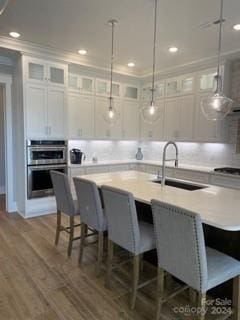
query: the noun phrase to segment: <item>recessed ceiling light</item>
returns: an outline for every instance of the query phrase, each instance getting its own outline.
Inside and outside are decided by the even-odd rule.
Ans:
[[[131,67],[135,67],[135,63],[133,62],[129,62],[128,65],[128,67],[133,68]]]
[[[21,35],[17,32],[10,32],[9,35],[14,38],[19,38],[20,36]]]
[[[178,50],[178,48],[173,46],[174,47],[170,47],[169,50],[170,53],[176,53]]]
[[[237,31],[240,31],[240,24],[237,24],[233,26],[233,29]]]
[[[78,53],[82,55],[86,55],[87,54],[87,50],[83,49],[79,49],[81,50],[78,50]]]

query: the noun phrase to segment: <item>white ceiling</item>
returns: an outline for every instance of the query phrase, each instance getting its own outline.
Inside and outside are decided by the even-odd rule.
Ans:
[[[153,0],[12,0],[4,13],[0,18],[0,34],[6,37],[11,30],[21,33],[21,40],[33,42],[45,46],[76,53],[79,48],[86,48],[89,54],[87,59],[101,67],[108,67],[110,52],[110,28],[107,24],[107,20],[111,18],[119,19],[119,23],[116,29],[116,63],[120,65],[126,65],[130,60],[136,62],[136,72],[147,73],[151,68],[152,54]],[[217,41],[217,26],[200,30],[199,25],[218,18],[220,0],[159,0],[158,11],[158,21],[157,70],[174,67],[195,61],[208,58],[216,55]],[[223,51],[228,52],[240,50],[240,32],[232,31],[232,25],[240,22],[240,0],[225,0],[225,14],[226,22],[224,26]],[[172,55],[168,53],[168,48],[171,44],[180,48],[179,53]]]

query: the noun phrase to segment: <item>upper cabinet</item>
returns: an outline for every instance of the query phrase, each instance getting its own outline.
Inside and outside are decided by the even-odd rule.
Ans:
[[[139,96],[139,88],[137,86],[129,85],[125,84],[123,87],[123,98],[133,100],[138,100]]]
[[[57,86],[63,87],[67,85],[67,65],[63,64],[46,61],[38,59],[30,58],[26,58],[25,62],[26,64],[26,80],[32,82],[44,84],[49,84]]]
[[[195,75],[193,74],[189,74],[191,75],[185,75],[173,78],[167,79],[166,82],[166,96],[169,97],[177,96],[182,95],[190,94],[194,92],[195,86]]]
[[[122,138],[125,140],[137,140],[139,137],[139,116],[140,118],[139,106],[138,102],[132,101],[123,101],[122,104],[122,114],[123,112],[122,119]]]
[[[79,92],[77,93],[88,94],[93,95],[95,92],[95,79],[91,77],[83,76],[82,76],[78,74],[69,73],[68,76],[68,88],[69,90]]]
[[[157,81],[155,84],[154,98],[156,99],[160,99],[164,97],[165,91],[165,82],[163,81]],[[143,87],[142,86],[142,91],[141,95],[142,99],[143,102],[147,102],[151,100],[152,93],[151,90],[152,86],[153,85],[149,84]]]

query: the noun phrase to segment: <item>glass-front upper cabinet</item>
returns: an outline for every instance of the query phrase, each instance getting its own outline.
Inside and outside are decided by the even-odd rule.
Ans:
[[[181,94],[181,84],[180,79],[178,76],[177,78],[173,78],[169,79],[166,80],[166,96],[175,96]]]
[[[186,94],[191,93],[194,91],[195,81],[195,75],[186,75],[181,78],[181,84],[180,89],[182,94]]]
[[[123,90],[123,97],[127,99],[136,100],[138,100],[138,96],[139,88],[136,86],[125,84]]]
[[[166,80],[166,96],[169,97],[173,96],[189,94],[193,92],[194,90],[195,75],[193,74],[189,74],[191,75],[185,75],[169,79]]]
[[[38,59],[30,58],[25,58],[26,72],[26,77],[28,81],[40,83],[49,83],[53,84],[57,86],[64,86],[66,85],[67,65],[56,63]]]
[[[95,81],[94,78],[87,77],[83,76],[81,76],[80,83],[81,87],[81,91],[82,93],[93,94],[94,92]]]
[[[78,74],[68,73],[68,88],[72,90],[80,91],[80,78]]]
[[[94,87],[95,83],[94,78],[84,76],[78,75],[80,74],[69,73],[68,76],[68,88],[73,91],[76,91],[80,93],[89,94],[94,94]]]
[[[100,79],[96,79],[96,94],[100,96],[109,96],[110,90],[110,82],[108,80]]]
[[[216,78],[217,72],[213,70],[207,70],[204,72],[200,73],[199,78],[199,91],[214,91],[216,88]]]
[[[155,84],[155,90],[154,95],[155,99],[160,99],[164,97],[165,91],[165,82],[163,81],[157,81]],[[151,90],[152,86],[150,83],[142,88],[142,100],[145,101],[149,101],[151,100],[152,92]]]

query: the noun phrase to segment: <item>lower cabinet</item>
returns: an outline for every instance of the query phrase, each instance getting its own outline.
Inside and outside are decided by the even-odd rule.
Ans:
[[[150,124],[144,121],[140,114],[140,120],[141,132],[140,136],[142,140],[155,141],[161,141],[163,140],[163,136],[164,130],[163,131],[164,125],[164,101],[163,99],[161,100],[157,100],[156,103],[158,106],[160,110],[160,116],[159,120],[155,123],[154,124]],[[146,106],[148,106],[147,105],[146,101],[143,105],[143,107]]]
[[[112,126],[108,124],[108,123],[105,119],[105,117],[107,113],[109,105],[109,100],[110,99],[106,98],[97,97],[95,101],[95,139],[111,139],[115,140],[123,138],[122,137],[122,110],[121,101],[116,99],[114,99],[114,107],[117,111],[118,115],[118,119],[116,123]]]
[[[94,137],[94,98],[93,96],[74,93],[68,93],[68,137],[71,139],[88,139]]]

